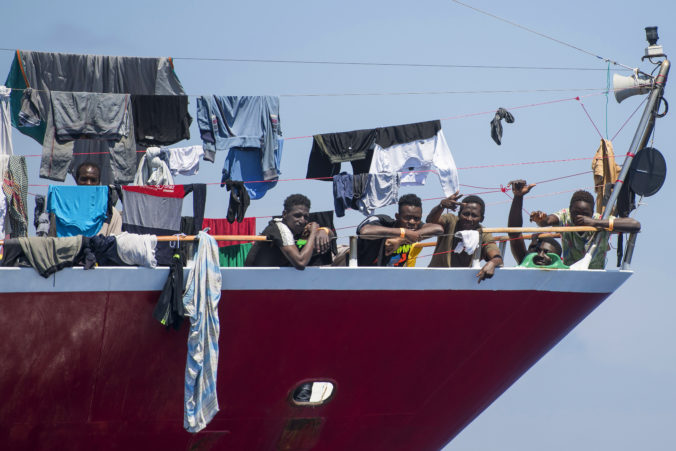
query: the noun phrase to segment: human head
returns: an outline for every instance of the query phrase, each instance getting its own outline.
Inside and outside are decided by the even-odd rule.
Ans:
[[[100,168],[95,163],[89,162],[85,162],[80,164],[77,168],[75,173],[76,175],[75,180],[77,185],[100,185]]]
[[[594,210],[594,197],[588,191],[580,190],[575,192],[571,198],[569,207],[570,209],[570,214],[573,219],[577,216],[581,216],[592,217]]]
[[[528,252],[537,254],[533,259],[533,264],[541,266],[546,266],[551,264],[553,260],[546,254],[555,254],[561,257],[562,253],[562,247],[553,237],[538,237],[534,237],[534,238],[528,248]]]
[[[413,230],[420,228],[422,217],[422,201],[416,194],[406,194],[399,199],[398,208],[398,213],[395,214],[398,226]]]
[[[283,221],[289,228],[294,235],[302,233],[309,219],[309,212],[311,205],[310,200],[305,196],[301,194],[294,194],[287,197],[284,202],[284,210],[282,214]]]
[[[485,209],[485,203],[481,198],[475,195],[469,195],[463,199],[458,212],[458,230],[473,230],[478,228],[480,222],[484,221]]]

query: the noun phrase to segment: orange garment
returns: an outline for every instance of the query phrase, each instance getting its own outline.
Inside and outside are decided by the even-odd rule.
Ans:
[[[612,142],[609,140],[601,139],[601,142],[592,161],[592,168],[594,175],[594,181],[596,196],[596,210],[598,214],[603,214],[604,207],[609,197],[613,187],[618,177],[621,167],[616,164],[614,154]]]

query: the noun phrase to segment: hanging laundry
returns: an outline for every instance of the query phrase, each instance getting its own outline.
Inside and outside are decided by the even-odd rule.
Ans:
[[[243,181],[250,198],[254,200],[262,198],[266,194],[268,190],[276,186],[277,181],[264,181],[263,172],[259,163],[261,158],[261,150],[257,149],[252,149],[248,150],[236,148],[232,148],[227,154],[222,172],[221,186],[222,188],[227,180],[239,180]],[[280,138],[277,150],[275,154],[276,164],[280,166],[283,147],[283,140]]]
[[[168,145],[184,140],[190,139],[189,129],[192,119],[188,111],[188,97],[184,95],[132,95],[131,100],[134,122],[136,141],[140,146],[146,147]]]
[[[501,121],[503,118],[508,123],[513,123],[515,119],[514,119],[513,115],[503,108],[499,108],[496,112],[495,116],[491,121],[491,135],[492,139],[497,143],[495,144],[501,145],[501,141],[503,132],[503,129]]]
[[[401,172],[400,181],[402,185],[424,185],[428,174],[433,171],[437,173],[445,196],[449,196],[459,189],[458,172],[451,152],[446,142],[440,121],[433,121],[381,128],[379,132],[369,172],[373,174],[382,173]]]
[[[13,238],[24,237],[28,235],[27,195],[28,185],[27,167],[24,156],[11,155],[8,160],[7,167],[3,181],[2,190],[6,199],[7,212],[6,217],[9,221],[10,236]]]
[[[188,176],[197,175],[199,170],[199,160],[204,154],[203,147],[198,145],[185,147],[173,148],[162,147],[162,152],[168,156],[168,166],[173,176],[180,175]]]
[[[253,244],[254,243],[243,243],[239,244],[219,247],[219,263],[220,267],[243,267],[249,252]]]
[[[52,53],[17,50],[6,83],[12,89],[11,98],[12,123],[20,132],[32,137],[42,144],[44,133],[44,123],[36,128],[22,128],[18,121],[18,113],[20,109],[22,90],[26,88],[33,88],[43,95],[42,105],[47,105],[46,97],[49,91],[117,93],[156,95],[186,95],[174,70],[172,58],[146,58]],[[39,117],[47,117],[42,110]]]
[[[30,265],[42,276],[46,278],[58,270],[78,264],[82,258],[82,250],[83,236],[78,236],[60,238],[48,237],[22,237],[5,241],[3,258],[0,262],[1,266],[17,266],[23,261]]]
[[[333,185],[334,205],[336,216],[341,217],[345,216],[345,210],[351,208],[352,208],[352,203],[354,191],[353,175],[345,172],[340,173],[340,174],[333,176]]]
[[[241,223],[244,220],[246,211],[250,203],[250,198],[248,193],[244,186],[243,182],[228,180],[225,183],[229,192],[230,190],[230,199],[227,214],[227,220],[232,223],[236,220]]]
[[[183,257],[179,252],[172,256],[168,277],[153,312],[153,317],[162,324],[168,327],[172,327],[176,330],[178,330],[185,315],[182,298],[183,298],[183,276],[184,262]]]
[[[596,212],[602,215],[605,205],[609,198],[615,183],[621,170],[620,166],[616,164],[615,159],[612,142],[610,140],[602,139],[592,161],[591,168],[594,174],[594,183],[596,195]]]
[[[209,235],[256,235],[256,218],[251,218],[244,218],[242,222],[230,222],[225,218],[204,218],[202,225],[202,229],[209,228]],[[219,241],[218,244],[221,247],[238,244],[245,243],[248,241]]]
[[[33,223],[36,230],[36,236],[48,236],[49,231],[50,227],[50,220],[49,215],[46,211],[46,200],[45,196],[40,195],[36,195],[35,199],[34,218]],[[0,232],[0,236],[2,235]]]
[[[13,149],[11,131],[10,94],[12,90],[4,86],[0,86],[0,154],[9,155],[13,155]]]
[[[124,207],[122,212],[123,230],[135,234],[171,235],[179,233],[181,224],[181,213],[183,205],[183,198],[189,193],[193,192],[193,214],[195,218],[203,218],[206,199],[206,184],[190,184],[188,185],[158,186],[123,186],[121,199]],[[157,244],[155,254],[159,265],[169,265],[174,251],[166,241]]]
[[[114,237],[116,241],[118,257],[122,261],[127,265],[134,266],[156,267],[158,263],[156,256],[157,246],[157,236],[150,234],[138,234],[124,232]]]
[[[366,215],[372,215],[377,208],[397,203],[400,184],[400,174],[396,173],[388,173],[368,174],[368,180],[364,195],[358,202],[359,210]]]
[[[141,159],[134,180],[134,185],[138,186],[149,185],[174,185],[174,180],[168,166],[161,158],[161,149],[158,147],[149,147]]]
[[[49,186],[47,197],[47,212],[55,215],[57,237],[63,237],[81,235],[89,237],[96,235],[101,228],[107,216],[108,204],[108,186],[81,186]]]
[[[195,433],[205,428],[219,410],[216,388],[219,351],[218,341],[220,333],[220,324],[218,316],[218,305],[220,300],[222,287],[222,277],[219,268],[219,256],[216,241],[205,232],[200,232],[198,248],[194,265],[188,275],[183,302],[186,317],[190,318],[191,324],[188,339],[188,355],[186,365],[184,390],[184,427],[188,432]]]
[[[340,173],[342,162],[351,162],[354,174],[363,173],[368,173],[378,132],[377,128],[345,132],[313,135],[313,144],[310,154],[306,176],[308,178],[324,178],[328,179]]]
[[[262,180],[276,180],[280,173],[275,152],[279,145],[279,140],[282,135],[279,112],[279,98],[271,96],[202,96],[197,99],[197,120],[200,131],[205,153],[204,158],[210,161],[214,161],[214,150],[229,150],[233,148],[248,148],[261,150],[259,163],[263,174]]]
[[[119,256],[116,237],[112,236],[99,235],[83,239],[83,245],[94,255],[96,263],[100,266],[128,266]]]
[[[20,125],[27,127],[45,125],[40,173],[40,177],[58,181],[64,181],[72,162],[76,140],[94,140],[106,143],[108,153],[110,153],[112,170],[118,183],[128,183],[131,179],[136,158],[136,145],[133,134],[133,123],[130,119],[129,95],[122,94],[52,91],[46,95],[28,87],[24,92],[19,119]],[[48,104],[41,104],[46,100]]]
[[[0,153],[0,180],[2,184],[0,186],[3,189],[0,189],[0,239],[5,239],[6,224],[5,226],[6,220],[8,223],[7,214],[7,198],[4,191],[5,180],[7,176],[10,155]],[[0,255],[1,253],[2,247],[0,244]]]

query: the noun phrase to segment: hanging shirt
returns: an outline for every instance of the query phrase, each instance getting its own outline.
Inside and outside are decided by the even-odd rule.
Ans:
[[[168,155],[168,166],[173,176],[180,175],[188,176],[197,175],[199,170],[199,160],[204,154],[202,146],[197,145],[185,147],[173,148],[162,147],[162,152]]]
[[[375,147],[372,162],[369,172],[373,174],[387,172],[401,172],[401,185],[424,185],[429,172],[437,172],[445,196],[450,196],[459,189],[458,172],[451,151],[447,144],[439,120],[426,123],[411,124],[407,126],[389,127],[383,130]],[[409,134],[404,133],[397,135],[397,129],[401,127],[405,130],[414,126],[414,131]],[[397,141],[410,138],[417,130],[419,138],[403,143]],[[423,138],[431,133],[436,128],[436,132],[427,138]],[[388,134],[392,135],[391,139],[384,139]]]
[[[108,202],[108,186],[49,186],[47,197],[47,212],[54,214],[56,219],[56,231],[58,237],[64,237],[81,235],[89,237],[96,235],[101,228],[107,216]]]
[[[11,122],[10,97],[11,89],[4,86],[0,86],[0,155],[12,155],[13,153]]]
[[[259,149],[248,149],[232,148],[229,152],[224,162],[224,166],[222,172],[222,187],[226,180],[243,181],[250,198],[254,200],[262,198],[268,190],[276,186],[277,181],[264,181],[263,171],[260,164],[261,152]],[[279,144],[275,156],[278,165],[281,164],[281,158],[283,146],[283,140],[279,139]]]
[[[593,159],[591,167],[594,174],[594,182],[596,197],[596,212],[603,215],[604,205],[610,196],[613,187],[618,178],[621,168],[615,161],[613,146],[611,140],[602,139]]]
[[[192,122],[192,118],[188,112],[188,97],[184,95],[131,95],[131,102],[136,142],[143,147],[170,145],[183,140],[190,139],[189,127]]]
[[[213,162],[213,154],[208,157],[207,152],[217,150],[228,150],[232,148],[249,149],[261,149],[259,165],[263,174],[262,180],[274,180],[278,178],[280,173],[275,153],[279,145],[279,140],[282,136],[279,114],[279,98],[271,96],[202,96],[197,99],[197,120],[201,135],[206,158]]]
[[[353,174],[343,173],[333,176],[333,187],[334,205],[336,216],[341,217],[345,216],[345,210],[352,207],[352,203],[354,192]]]
[[[398,203],[398,195],[400,183],[400,174],[396,173],[388,173],[368,174],[368,180],[363,197],[356,202],[360,211],[366,215],[371,215],[378,208]]]

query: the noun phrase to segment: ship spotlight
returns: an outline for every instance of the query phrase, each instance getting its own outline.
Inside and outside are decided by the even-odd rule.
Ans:
[[[613,75],[613,88],[617,102],[620,103],[625,99],[634,95],[645,94],[649,92],[652,86],[653,81],[652,78],[644,75],[636,73],[630,76],[624,76],[616,74]]]

